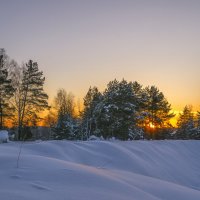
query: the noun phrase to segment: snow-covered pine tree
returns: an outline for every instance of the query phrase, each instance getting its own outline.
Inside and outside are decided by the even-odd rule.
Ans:
[[[177,126],[178,128],[177,133],[177,137],[180,139],[189,139],[191,136],[195,127],[194,120],[194,116],[192,112],[192,107],[187,105],[186,105],[183,110],[183,112],[179,114],[179,117],[177,121]]]
[[[81,126],[83,137],[84,138],[88,138],[91,136],[89,135],[94,135],[99,136],[98,134],[98,130],[96,120],[94,113],[95,109],[97,105],[101,100],[102,96],[103,95],[99,92],[97,87],[90,87],[85,97],[84,98],[84,109],[82,113],[82,122]]]
[[[9,115],[9,112],[11,108],[9,102],[10,98],[12,97],[14,92],[14,88],[12,87],[11,80],[9,77],[7,65],[8,61],[6,53],[4,49],[0,49],[0,129],[2,129],[4,125],[4,117]]]
[[[194,137],[194,139],[200,139],[200,113],[198,110],[196,118],[196,131]]]
[[[53,133],[53,138],[59,140],[65,139],[69,140],[73,140],[78,138],[79,134],[79,131],[78,120],[72,116],[68,114],[66,114],[61,118],[63,119],[59,118],[57,123],[55,127],[53,129],[54,135]]]
[[[177,121],[177,125],[178,129],[176,135],[177,133],[177,138],[180,139],[188,139],[192,138],[195,133],[195,126],[194,115],[192,111],[192,106],[190,106],[186,105],[183,110],[183,112],[179,114],[179,117]]]
[[[144,130],[142,124],[143,126],[144,119],[146,115],[145,115],[144,111],[146,99],[146,95],[143,89],[141,83],[140,85],[137,81],[133,81],[135,82],[132,82],[132,88],[134,96],[135,112],[135,122],[136,122],[134,130],[131,138],[135,139],[139,139],[144,138]],[[131,134],[130,135],[131,137]]]
[[[199,127],[200,129],[200,112],[198,110],[197,112],[197,127]]]
[[[100,131],[104,138],[115,137],[120,139],[125,140],[129,138],[129,134],[133,129],[135,126],[135,108],[136,108],[134,96],[131,83],[127,83],[127,81],[123,80],[120,82],[115,79],[114,81],[109,82],[105,91],[103,95],[103,99],[102,100],[96,107],[95,111],[95,115],[97,120],[97,124]]]

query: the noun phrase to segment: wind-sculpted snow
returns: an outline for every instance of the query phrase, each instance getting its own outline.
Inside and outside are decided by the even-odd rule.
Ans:
[[[50,141],[46,142],[28,142],[23,144],[21,155],[19,162],[19,168],[17,168],[17,158],[21,142],[14,142],[0,145],[0,199],[5,200],[41,200],[45,199],[52,200],[112,200],[110,199],[120,200],[200,200],[200,141],[138,141],[128,142],[112,141],[114,142],[102,141],[74,142],[63,141]]]

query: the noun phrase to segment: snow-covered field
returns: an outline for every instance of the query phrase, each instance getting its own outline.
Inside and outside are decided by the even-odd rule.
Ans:
[[[18,169],[16,161],[19,150],[20,143],[14,142],[0,144],[0,199],[3,200],[113,200],[200,200],[200,141],[140,141],[126,142],[112,141],[114,142],[102,141],[74,142],[64,141],[49,141],[47,142],[30,142],[23,145]]]

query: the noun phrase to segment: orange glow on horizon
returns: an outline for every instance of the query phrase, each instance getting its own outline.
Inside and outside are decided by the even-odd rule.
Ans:
[[[80,112],[83,111],[83,101],[81,100],[77,101],[77,98],[76,100],[77,102],[75,104],[74,111],[74,115],[75,117],[79,117],[80,116]],[[44,111],[39,114],[40,119],[41,118],[40,122],[37,123],[38,126],[46,126],[46,119],[45,119],[49,113],[49,111],[47,110]],[[170,122],[172,126],[176,128],[177,126],[177,121],[180,113],[181,115],[182,111],[178,110],[172,110],[172,111],[175,115],[174,117],[170,119]],[[4,125],[9,128],[12,128],[14,125],[12,119],[10,119],[6,118],[4,122]],[[152,129],[155,129],[156,127],[151,121],[147,126]],[[197,113],[197,111],[193,111],[194,115],[198,114]],[[54,110],[53,112],[55,112]]]

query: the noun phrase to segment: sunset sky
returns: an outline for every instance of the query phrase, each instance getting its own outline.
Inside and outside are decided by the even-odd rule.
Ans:
[[[119,81],[123,78],[129,81],[137,81],[145,86],[150,85],[155,85],[164,93],[174,110],[181,110],[187,104],[192,104],[195,110],[200,109],[200,0],[194,0],[109,0],[10,0],[0,0],[0,47],[6,49],[8,55],[20,64],[30,59],[38,62],[40,69],[44,71],[46,82],[45,88],[51,99],[55,96],[57,89],[64,88],[69,92],[71,91],[78,98],[82,98],[85,94],[90,86],[96,86],[103,90],[108,82],[116,77]]]

